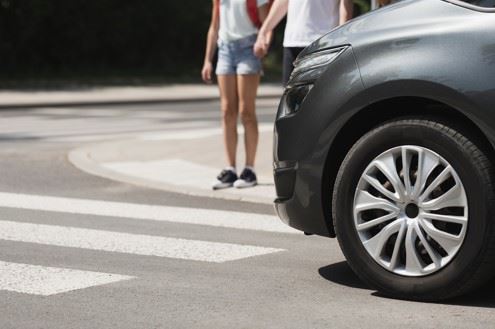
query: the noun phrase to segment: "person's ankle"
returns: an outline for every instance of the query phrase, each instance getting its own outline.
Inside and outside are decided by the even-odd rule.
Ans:
[[[253,172],[255,172],[254,166],[247,165],[243,168],[251,170]]]
[[[236,173],[236,168],[235,166],[231,166],[231,165],[226,167],[223,169],[231,171],[235,173]]]

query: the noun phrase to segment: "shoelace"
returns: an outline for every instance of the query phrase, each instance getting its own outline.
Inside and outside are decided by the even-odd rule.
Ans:
[[[228,171],[227,170],[223,170],[217,177],[218,180],[220,180],[228,174]]]
[[[217,175],[217,179],[220,180],[222,180],[224,178],[230,173],[233,173],[231,174],[235,175],[235,173],[229,170],[225,170],[227,169],[223,170],[222,171],[218,177]]]
[[[245,170],[241,173],[240,178],[243,179],[250,178],[254,177],[254,173],[251,171],[249,170]]]

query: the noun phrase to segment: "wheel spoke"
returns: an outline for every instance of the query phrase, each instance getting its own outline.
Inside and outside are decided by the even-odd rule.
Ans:
[[[396,240],[394,246],[390,262],[389,267],[392,270],[396,268],[398,264],[399,256],[399,251],[402,244],[404,240],[405,235],[407,231],[407,225],[406,221],[403,221],[400,227],[398,235]]]
[[[379,209],[397,213],[399,212],[399,208],[394,204],[388,200],[371,195],[370,193],[366,191],[360,190],[356,198],[355,202],[355,206],[354,206],[356,214],[366,210]]]
[[[408,195],[412,192],[412,186],[410,176],[410,166],[412,158],[412,156],[409,148],[405,147],[403,147],[401,151],[402,160],[404,185],[405,185],[405,190]]]
[[[364,175],[363,177],[365,181],[366,181],[372,186],[379,192],[383,195],[390,199],[394,201],[399,201],[400,197],[398,196],[397,192],[394,193],[390,191],[386,188],[375,178],[368,175]]]
[[[357,227],[358,231],[364,231],[381,224],[391,220],[395,218],[397,218],[398,213],[392,213],[388,214],[372,220],[370,220],[361,224],[358,224]]]
[[[434,210],[438,210],[451,207],[463,207],[467,204],[464,190],[458,183],[449,190],[445,193],[438,197],[434,199],[419,203],[420,207],[421,207],[425,210],[429,211]]]
[[[374,161],[374,166],[380,170],[385,176],[392,185],[394,189],[396,194],[396,198],[401,201],[404,200],[405,194],[405,189],[403,184],[398,174],[394,156],[390,153],[385,155]]]
[[[386,243],[393,234],[399,231],[401,225],[403,221],[399,219],[389,224],[384,228],[380,232],[370,239],[364,242],[365,248],[375,257],[379,257]]]
[[[426,152],[422,149],[418,149],[418,163],[417,176],[414,187],[412,195],[412,199],[417,199],[426,185],[426,182],[431,173],[439,164],[439,157],[429,152]]]
[[[413,226],[408,226],[406,235],[405,240],[406,260],[405,269],[412,274],[416,275],[422,272],[423,266],[420,260],[416,250],[415,243],[417,236]]]
[[[434,264],[437,268],[441,266],[441,256],[436,252],[434,250],[430,243],[427,240],[420,228],[417,222],[416,221],[414,228],[420,240],[427,252]]]
[[[429,195],[445,181],[450,177],[452,168],[448,166],[439,174],[425,190],[421,195],[419,198],[420,202],[424,201]]]
[[[459,224],[463,225],[467,224],[467,217],[465,216],[444,215],[439,214],[435,214],[427,212],[420,214],[420,216],[426,219],[435,220],[442,222],[445,222]]]
[[[462,240],[462,236],[457,236],[443,231],[436,228],[432,223],[427,220],[421,219],[418,223],[432,239],[434,239],[449,255],[455,252],[459,246],[460,241]]]

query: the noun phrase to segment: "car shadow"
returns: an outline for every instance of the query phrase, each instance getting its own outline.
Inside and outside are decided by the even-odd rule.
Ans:
[[[322,278],[323,278],[334,283],[356,289],[360,289],[369,290],[374,297],[392,299],[376,291],[367,285],[362,281],[359,278],[345,261],[336,263],[320,268],[318,271]],[[490,281],[476,290],[466,295],[445,301],[435,303],[435,304],[450,305],[474,307],[495,308],[495,278]]]
[[[360,280],[347,263],[348,262],[343,261],[338,263],[333,264],[323,267],[318,270],[320,275],[327,280],[335,283],[353,288],[362,289],[372,290],[372,288],[368,287],[364,282]]]

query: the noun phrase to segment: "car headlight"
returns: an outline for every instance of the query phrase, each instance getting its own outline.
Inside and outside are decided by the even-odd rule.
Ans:
[[[319,78],[326,69],[328,64],[329,64],[338,58],[348,47],[345,46],[321,51],[299,58],[295,61],[294,66],[295,67],[290,79],[289,85],[311,82]]]
[[[349,46],[344,46],[338,48],[328,49],[312,53],[296,60],[294,64],[295,67],[284,94],[282,105],[277,114],[277,118],[288,116],[297,113],[310,92],[313,88],[315,82],[327,68],[329,64],[337,59]]]
[[[306,84],[302,85],[294,86],[286,91],[283,97],[283,105],[280,112],[277,114],[277,118],[288,116],[294,114],[299,111],[300,108],[306,97],[309,93],[313,87],[313,84]]]

